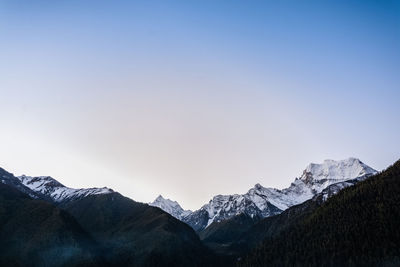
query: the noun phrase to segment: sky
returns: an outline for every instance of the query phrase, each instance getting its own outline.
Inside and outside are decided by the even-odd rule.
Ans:
[[[258,182],[267,187],[286,188],[312,162],[318,163],[326,159],[341,159],[356,157],[375,169],[382,170],[400,158],[400,1],[390,1],[132,1],[0,0],[0,167],[19,175],[50,175],[69,187],[109,187],[137,201],[150,202],[160,195],[177,201],[186,209],[198,209],[216,194],[244,193]]]

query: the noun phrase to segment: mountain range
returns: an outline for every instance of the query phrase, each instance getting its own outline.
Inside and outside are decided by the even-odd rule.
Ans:
[[[273,188],[267,188],[257,184],[245,194],[223,195],[217,195],[199,209],[193,212],[183,210],[177,202],[165,199],[160,196],[153,202],[149,204],[158,207],[169,213],[175,217],[190,225],[194,229],[199,232],[205,229],[215,222],[219,222],[230,219],[241,214],[245,214],[253,218],[264,218],[278,214],[290,207],[301,203],[312,198],[324,190],[331,195],[336,192],[342,189],[377,173],[377,171],[355,158],[349,158],[341,161],[326,160],[321,164],[310,163],[304,170],[299,178],[295,178],[289,187],[281,190]]]
[[[397,223],[400,219],[400,211],[397,204],[400,196],[400,162],[379,173],[356,158],[350,158],[345,160],[326,160],[320,164],[311,163],[286,189],[267,188],[257,184],[244,194],[217,195],[196,211],[184,210],[177,202],[158,196],[154,202],[147,204],[136,202],[108,188],[73,189],[65,186],[52,177],[46,176],[32,177],[23,175],[18,177],[0,168],[0,266],[249,266],[397,266],[400,262],[400,234]]]
[[[64,186],[53,178],[46,176],[35,177],[23,176],[17,177],[0,168],[0,248],[2,252],[0,256],[0,266],[146,266],[203,266],[212,265],[214,255],[202,243],[192,228],[160,209],[134,201],[106,188],[72,189]]]
[[[294,206],[277,216],[267,218],[257,223],[236,241],[232,248],[238,250],[247,248],[248,254],[237,262],[237,266],[369,266],[400,266],[400,232],[399,228],[400,216],[400,209],[398,204],[400,200],[400,160],[385,170],[352,186],[347,187],[325,201],[322,194],[299,205]]]

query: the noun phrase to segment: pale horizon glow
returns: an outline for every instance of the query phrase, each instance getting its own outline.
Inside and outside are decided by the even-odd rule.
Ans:
[[[319,163],[326,159],[339,160],[355,156],[376,170],[382,170],[400,158],[399,125],[400,104],[400,6],[398,2],[349,1],[343,4],[338,1],[286,1],[281,3],[255,1],[250,4],[243,1],[134,1],[28,1],[0,0],[0,149],[0,167],[17,175],[52,176],[68,187],[108,187],[139,202],[151,202],[160,194],[167,198],[178,201],[185,209],[198,209],[217,194],[244,193],[258,182],[266,187],[285,188],[312,162]]]

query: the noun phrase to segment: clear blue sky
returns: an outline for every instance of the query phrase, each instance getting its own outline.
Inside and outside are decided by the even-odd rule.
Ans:
[[[242,193],[258,182],[265,186],[286,187],[311,162],[322,162],[325,158],[340,159],[355,156],[376,169],[381,169],[400,158],[400,1],[49,1],[0,0],[0,166],[18,174],[50,175],[70,186],[109,186],[138,201],[150,201],[159,194],[179,201],[186,208],[197,208],[215,194]]]

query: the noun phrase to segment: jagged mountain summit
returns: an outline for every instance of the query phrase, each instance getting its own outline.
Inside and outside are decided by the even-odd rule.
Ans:
[[[159,208],[170,214],[176,218],[182,220],[186,217],[192,213],[192,211],[188,210],[184,210],[178,203],[178,202],[170,200],[171,199],[166,199],[161,195],[160,195],[152,202],[148,204],[151,206],[157,207]]]
[[[324,199],[344,188],[377,173],[377,171],[355,158],[349,158],[344,160],[326,160],[321,164],[312,163],[307,166],[300,177],[296,179],[289,187],[281,190],[273,188],[267,188],[257,184],[245,194],[225,195],[218,195],[198,210],[183,218],[183,221],[192,226],[196,231],[200,231],[206,228],[214,222],[218,222],[229,219],[240,214],[245,214],[253,218],[263,218],[275,215],[290,207],[301,203],[312,198],[318,194],[324,193]]]
[[[57,203],[65,202],[73,200],[76,200],[92,195],[113,193],[114,191],[106,187],[100,188],[76,189],[70,188],[65,186],[53,178],[49,176],[42,176],[34,177],[23,175],[16,178],[25,186],[31,190],[42,195],[49,197],[53,201]]]

